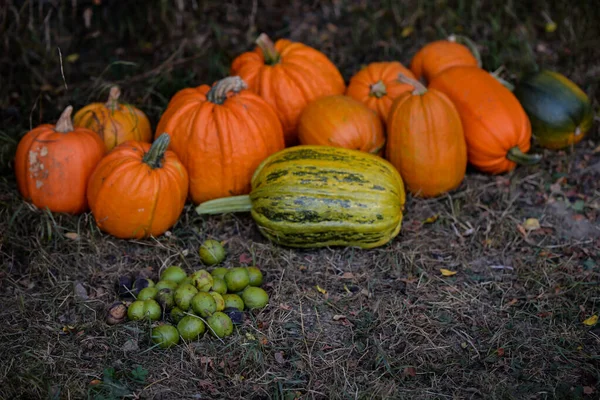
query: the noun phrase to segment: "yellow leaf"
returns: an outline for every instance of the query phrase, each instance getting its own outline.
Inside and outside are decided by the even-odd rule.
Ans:
[[[327,292],[326,290],[322,288],[318,285],[316,285],[316,287],[317,291],[318,291],[323,294],[326,294]]]
[[[347,285],[343,284],[345,285],[343,286],[345,291],[348,293],[353,293],[348,289]]]
[[[67,62],[72,63],[76,62],[79,58],[79,54],[75,53],[68,55],[65,59]]]
[[[65,237],[66,237],[72,240],[78,240],[80,236],[77,233],[73,232],[67,232],[66,234],[65,232]]]
[[[439,216],[439,214],[432,215],[434,216],[429,217],[423,221],[423,224],[429,224],[433,223],[438,220]]]
[[[402,30],[401,35],[402,38],[405,38],[411,35],[414,30],[415,29],[411,26],[407,26]]]
[[[598,315],[593,315],[582,322],[587,326],[591,326],[595,325],[598,321],[599,318]]]
[[[551,21],[546,23],[545,28],[546,32],[551,33],[557,30],[557,25],[555,22]]]
[[[248,331],[246,334],[246,338],[249,340],[255,341],[256,339],[256,337],[250,333]]]
[[[540,224],[538,219],[534,218],[527,218],[523,224],[523,228],[527,231],[531,231],[535,230],[540,229]]]
[[[447,269],[441,268],[440,271],[443,276],[452,276],[458,273],[456,272],[458,271],[452,271]]]

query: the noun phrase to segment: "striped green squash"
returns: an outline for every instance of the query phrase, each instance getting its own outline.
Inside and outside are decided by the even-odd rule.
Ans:
[[[560,73],[542,70],[524,78],[515,89],[514,93],[524,108],[531,122],[533,136],[540,146],[551,149],[561,149],[581,141],[592,126],[593,118],[593,110],[587,95],[573,82]]]
[[[214,214],[250,211],[262,234],[277,244],[292,247],[308,248],[328,246],[354,246],[365,249],[384,245],[396,236],[400,231],[405,201],[404,184],[398,171],[388,162],[382,158],[365,152],[337,147],[304,145],[287,148],[270,156],[261,163],[253,175],[250,194],[206,201],[195,208],[198,214]]]

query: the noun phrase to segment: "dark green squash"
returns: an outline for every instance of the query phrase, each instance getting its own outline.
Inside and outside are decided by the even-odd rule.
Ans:
[[[277,244],[293,247],[354,246],[361,248],[371,248],[383,245],[395,237],[400,231],[405,200],[404,184],[398,171],[385,159],[362,151],[326,146],[314,146],[304,145],[291,147],[278,152],[265,159],[254,173],[251,183],[252,189],[249,196],[235,196],[207,201],[196,207],[197,214],[213,214],[249,211],[263,235]]]
[[[542,70],[524,78],[516,87],[514,93],[524,108],[531,122],[533,136],[540,146],[551,149],[561,149],[581,141],[592,126],[593,118],[593,110],[587,95],[573,82],[560,73],[546,70]]]

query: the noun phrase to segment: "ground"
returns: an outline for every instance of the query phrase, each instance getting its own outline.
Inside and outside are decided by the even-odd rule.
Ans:
[[[342,248],[297,251],[266,242],[247,213],[200,218],[189,204],[169,235],[147,240],[123,241],[100,233],[89,213],[80,216],[52,215],[23,202],[17,191],[11,163],[17,141],[32,125],[54,121],[68,103],[76,108],[105,97],[110,84],[121,84],[124,98],[145,110],[155,126],[170,97],[182,87],[209,83],[226,75],[233,56],[250,49],[258,33],[302,41],[325,52],[339,67],[346,81],[364,64],[377,60],[399,60],[406,65],[423,44],[458,31],[476,40],[488,71],[504,67],[503,78],[514,82],[535,66],[558,70],[584,88],[598,110],[600,44],[599,13],[593,2],[536,1],[530,4],[500,0],[476,2],[449,1],[257,2],[182,1],[120,2],[114,1],[9,1],[0,8],[1,51],[0,60],[0,303],[0,399],[150,398],[155,399],[221,398],[328,399],[594,399],[600,397],[600,325],[586,325],[584,321],[600,312],[600,136],[597,121],[585,141],[566,151],[532,150],[544,154],[543,163],[494,177],[470,169],[461,188],[437,199],[422,200],[409,197],[401,234],[387,245],[370,251]],[[114,283],[120,274],[179,263],[189,270],[202,268],[197,249],[206,237],[226,241],[226,267],[254,263],[266,272],[266,288],[272,299],[266,309],[250,313],[246,323],[223,341],[207,337],[166,351],[150,347],[147,325],[130,322],[112,327],[104,322],[105,310],[116,298]],[[539,220],[539,230],[525,222],[529,217]],[[457,272],[445,277],[439,269]]]

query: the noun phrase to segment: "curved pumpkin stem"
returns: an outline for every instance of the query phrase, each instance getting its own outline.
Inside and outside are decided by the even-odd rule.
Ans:
[[[280,55],[276,49],[274,44],[267,34],[261,33],[258,37],[255,42],[260,49],[262,50],[265,61],[265,63],[269,65],[273,65],[279,63],[280,59],[281,59]]]
[[[481,56],[479,52],[475,43],[469,38],[465,36],[453,34],[448,37],[449,41],[462,44],[468,47],[470,51],[473,55],[477,62],[478,67],[482,69],[482,63]]]
[[[73,107],[69,104],[64,110],[60,116],[55,126],[55,132],[65,133],[72,132],[74,129],[72,120],[71,115],[72,115]]]
[[[511,83],[507,81],[499,76],[500,72],[505,68],[502,66],[495,71],[490,73],[495,79],[505,87],[512,92],[515,88],[515,86]]]
[[[147,153],[143,156],[142,161],[147,164],[153,169],[161,167],[164,155],[169,145],[170,141],[170,137],[167,133],[163,133],[156,139]]]
[[[119,87],[115,85],[110,88],[109,96],[107,101],[105,105],[109,110],[114,111],[118,109],[119,105],[119,99],[121,92]]]
[[[374,96],[372,97],[380,98],[386,95],[387,93],[387,89],[383,81],[381,80],[380,80],[374,84],[371,85],[370,88],[369,96]]]
[[[398,81],[402,82],[400,83],[405,83],[414,87],[414,91],[411,93],[414,95],[422,95],[428,91],[428,89],[420,82],[414,79],[408,77],[400,73],[398,77]]]
[[[241,195],[211,200],[205,202],[196,207],[195,211],[199,214],[220,214],[224,213],[247,212],[252,210],[252,204],[249,195]]]
[[[509,150],[506,157],[511,161],[521,165],[532,165],[536,164],[542,160],[542,156],[538,154],[527,154],[522,152],[519,147],[515,146]]]
[[[234,76],[225,78],[216,82],[207,94],[207,99],[211,102],[217,104],[223,104],[226,99],[229,92],[233,92],[237,93],[243,90],[248,88],[247,84],[240,76]]]

